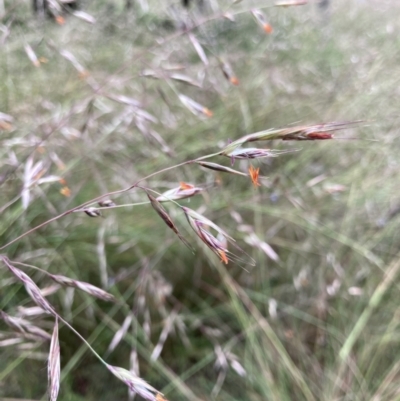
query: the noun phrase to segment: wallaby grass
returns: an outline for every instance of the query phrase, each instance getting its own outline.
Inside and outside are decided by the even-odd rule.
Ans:
[[[336,137],[354,137],[360,140],[270,143],[272,148],[300,150],[255,163],[267,179],[257,191],[246,178],[222,175],[190,165],[151,178],[146,185],[160,192],[176,186],[181,181],[211,185],[205,193],[181,203],[195,209],[204,206],[205,215],[227,230],[258,263],[247,272],[232,264],[223,265],[194,238],[181,212],[171,204],[165,206],[186,238],[195,246],[195,255],[178,241],[148,205],[103,211],[104,219],[91,219],[83,213],[73,213],[9,246],[4,252],[10,259],[31,263],[46,270],[105,287],[127,304],[110,305],[79,292],[61,289],[48,298],[102,356],[133,307],[133,324],[119,345],[106,358],[111,364],[128,367],[132,349],[138,354],[140,375],[172,400],[395,400],[399,398],[397,271],[399,237],[396,214],[389,215],[398,206],[398,119],[397,114],[398,20],[390,2],[336,2],[330,16],[320,16],[312,6],[265,10],[275,33],[266,37],[248,13],[236,16],[237,23],[215,20],[194,32],[210,58],[202,89],[141,76],[143,71],[180,63],[192,79],[202,81],[204,68],[187,36],[171,29],[164,12],[151,2],[149,14],[121,13],[89,3],[87,11],[99,18],[95,26],[71,17],[64,26],[32,20],[26,5],[11,13],[19,24],[11,25],[11,35],[2,48],[0,63],[0,111],[14,116],[14,131],[1,131],[1,175],[15,168],[9,161],[12,149],[21,165],[1,186],[0,208],[21,192],[24,162],[32,154],[36,162],[54,151],[67,166],[61,173],[53,163],[49,173],[64,176],[72,195],[64,198],[57,182],[34,188],[34,201],[23,211],[20,199],[1,213],[0,227],[1,245],[56,214],[106,192],[128,186],[137,179],[175,163],[212,152],[244,134],[279,126],[339,120],[366,120],[361,126],[337,133]],[[59,399],[127,399],[126,387],[111,376],[66,327],[60,327],[62,381]],[[40,399],[45,391],[48,342],[31,348],[1,347],[0,396],[11,398]],[[148,126],[158,132],[171,151],[167,154],[153,137],[144,135],[126,115],[126,105],[108,99],[109,94],[134,97],[159,121]],[[2,268],[0,308],[13,315],[19,306],[31,306],[24,290],[10,280],[9,272]],[[214,368],[219,345],[225,356],[231,351],[247,372],[241,378],[227,362],[226,378],[217,395],[218,375],[225,370]],[[211,119],[198,119],[178,101],[177,93],[185,94],[214,111]],[[247,224],[261,240],[267,242],[280,256],[275,262],[260,249],[245,244]],[[151,362],[151,355],[167,320],[176,312],[175,330],[169,334],[159,359]],[[216,56],[227,57],[241,83],[231,88],[218,67]],[[62,49],[71,52],[90,74],[83,80],[71,63],[60,55]],[[146,201],[145,194],[136,189],[115,199],[119,204]],[[49,62],[34,68],[23,48],[26,43]],[[42,289],[51,283],[40,273],[25,270]],[[33,320],[50,333],[52,325],[44,319]],[[249,161],[235,161],[235,168],[246,172]],[[243,224],[233,220],[232,211],[242,215]],[[90,78],[100,84],[100,91],[92,90]],[[244,1],[238,9],[251,9]],[[393,274],[385,286],[386,272]],[[74,139],[74,129],[82,135]]]

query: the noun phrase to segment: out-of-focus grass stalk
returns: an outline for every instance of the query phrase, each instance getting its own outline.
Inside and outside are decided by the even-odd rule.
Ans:
[[[237,311],[242,315],[242,319],[248,316],[249,311],[251,316],[252,316],[273,346],[280,357],[282,363],[293,378],[307,401],[316,401],[314,396],[301,373],[292,360],[281,341],[265,318],[248,296],[241,286],[236,283],[231,276],[223,266],[224,265],[215,263],[214,264],[224,282],[233,302],[237,305]],[[243,307],[238,308],[242,302],[245,305],[248,311],[244,310]],[[242,301],[239,303],[235,302],[238,300]],[[246,325],[248,324],[248,319]]]
[[[348,336],[339,353],[341,359],[345,363],[353,347],[366,325],[374,310],[378,307],[381,302],[383,297],[395,279],[399,272],[400,268],[400,255],[397,255],[394,262],[390,265],[385,273],[385,277],[384,278],[375,290],[367,305],[351,332]]]

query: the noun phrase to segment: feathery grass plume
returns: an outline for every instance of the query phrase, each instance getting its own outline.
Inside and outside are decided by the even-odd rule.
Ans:
[[[59,392],[60,384],[60,347],[58,337],[58,319],[56,316],[53,332],[51,339],[49,355],[48,362],[48,395],[49,401],[56,401]]]
[[[174,231],[179,238],[185,245],[191,249],[192,249],[190,245],[186,240],[180,233],[176,226],[164,208],[159,201],[146,191],[146,193],[148,197],[153,208],[157,213],[163,220],[167,225],[169,227]]]
[[[196,161],[196,164],[198,164],[203,167],[209,169],[216,171],[224,172],[243,176],[249,176],[247,174],[233,169],[219,164],[215,163],[200,161]]]
[[[359,120],[354,122],[336,122],[326,123],[315,125],[310,126],[296,127],[292,129],[288,129],[283,133],[281,135],[282,140],[321,140],[332,139],[335,137],[330,133],[335,131],[347,128],[353,124],[359,123]]]
[[[174,188],[163,193],[155,199],[159,202],[165,202],[173,200],[178,200],[188,198],[194,196],[205,189],[200,187],[195,187],[194,185],[188,184],[184,182],[181,182],[179,187]]]
[[[40,328],[34,325],[29,321],[19,317],[14,317],[9,315],[5,312],[0,310],[0,316],[8,326],[14,330],[23,334],[28,333],[45,340],[50,340],[51,336],[46,332]]]
[[[6,265],[9,269],[14,275],[19,280],[24,284],[26,290],[34,302],[48,313],[53,314],[51,315],[56,316],[56,313],[54,309],[50,304],[43,296],[40,290],[30,277],[19,269],[12,265],[8,259],[4,256],[1,258]]]
[[[251,11],[256,20],[265,32],[269,34],[273,32],[273,28],[272,27],[267,21],[265,16],[263,12],[257,9],[254,9]]]
[[[56,282],[64,286],[70,287],[77,288],[97,298],[104,300],[104,301],[117,302],[116,298],[111,294],[91,284],[84,282],[72,279],[61,275],[57,275],[49,274],[49,277]]]
[[[271,140],[325,140],[334,138],[332,132],[347,128],[352,125],[360,123],[362,121],[356,121],[352,122],[334,122],[315,125],[290,127],[291,128],[271,129],[246,135],[228,144],[219,154],[232,157],[236,153],[241,154],[242,145],[252,142]],[[251,148],[254,152],[255,155],[257,154],[256,149]],[[256,157],[265,157],[269,155],[263,156],[255,156]],[[236,154],[235,157],[239,158]]]
[[[114,374],[116,377],[127,385],[131,391],[137,394],[143,398],[150,401],[167,401],[160,392],[132,372],[120,367],[110,365],[106,364],[106,366],[110,372]]]
[[[241,261],[240,258],[230,252],[227,248],[227,240],[234,244],[235,240],[222,229],[210,220],[198,213],[187,207],[181,207],[191,227],[197,235],[211,250],[214,253],[220,258],[223,263],[228,264],[229,260],[234,261]],[[219,239],[209,232],[206,228],[207,226],[213,228],[223,239]],[[235,247],[243,252],[236,244]]]
[[[246,143],[258,141],[275,140],[319,140],[334,139],[332,132],[348,128],[353,125],[362,122],[360,121],[354,121],[352,122],[338,122],[324,123],[316,125],[309,125],[278,129],[272,129],[246,135],[231,143],[221,152],[228,153]]]
[[[317,140],[332,139],[334,138],[333,134],[328,133],[342,130],[363,122],[363,120],[354,120],[356,121],[333,122],[323,123],[315,125],[294,127],[293,129],[288,128],[286,133],[282,135],[282,140]]]
[[[208,226],[212,228],[216,231],[221,234],[228,239],[234,242],[236,241],[230,236],[220,227],[207,218],[191,209],[187,207],[181,207],[184,212],[188,220],[190,225],[192,226],[192,222],[199,226]]]
[[[180,101],[194,114],[197,116],[201,116],[212,117],[213,114],[211,110],[210,110],[206,107],[198,103],[185,95],[180,94],[179,97]]]

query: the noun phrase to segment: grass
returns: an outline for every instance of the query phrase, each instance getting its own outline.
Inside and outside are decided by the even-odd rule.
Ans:
[[[137,359],[141,376],[170,400],[399,400],[398,253],[398,217],[390,214],[398,205],[397,29],[396,4],[388,1],[364,3],[337,1],[329,16],[321,16],[313,6],[265,9],[274,34],[266,36],[248,12],[236,15],[236,22],[215,20],[195,30],[195,37],[204,48],[210,64],[206,69],[187,36],[177,31],[165,16],[169,7],[150,2],[150,13],[121,13],[119,2],[111,12],[106,5],[87,4],[85,9],[98,19],[94,26],[70,16],[64,26],[32,20],[25,4],[3,19],[2,24],[12,23],[0,57],[0,111],[13,116],[12,129],[0,131],[0,177],[6,176],[0,192],[0,208],[21,193],[25,165],[30,156],[49,165],[48,174],[62,175],[71,191],[70,198],[59,193],[64,184],[56,182],[34,187],[30,206],[24,211],[20,199],[1,211],[0,228],[1,245],[7,243],[35,225],[103,193],[128,186],[144,176],[183,161],[217,151],[231,139],[267,128],[334,121],[365,120],[358,126],[335,135],[359,140],[273,142],[265,147],[300,151],[252,162],[266,178],[256,190],[248,179],[187,166],[148,179],[145,185],[161,193],[183,182],[208,185],[207,191],[180,204],[197,210],[225,229],[257,263],[246,271],[234,264],[224,265],[197,239],[179,208],[165,203],[165,207],[182,234],[196,250],[195,255],[174,236],[149,205],[102,211],[104,218],[92,219],[82,213],[73,213],[3,249],[11,260],[33,264],[51,273],[63,275],[102,287],[125,302],[116,304],[105,303],[77,290],[61,288],[47,297],[61,315],[74,326],[109,364],[130,368]],[[61,377],[60,400],[127,399],[126,386],[110,375],[73,333],[60,323]],[[50,343],[19,336],[2,324],[0,341],[21,337],[21,344],[0,347],[0,396],[4,398],[42,399],[47,383],[45,367]],[[12,316],[28,312],[17,308],[34,306],[26,293],[5,268],[0,270],[0,308]],[[135,98],[158,122],[145,122],[122,102],[110,99],[117,94]],[[197,117],[177,99],[181,92],[213,111],[213,118]],[[203,84],[201,89],[163,78],[173,64],[185,67],[180,72]],[[216,57],[228,59],[240,82],[238,88],[225,81]],[[144,202],[147,198],[144,192],[136,190],[113,198],[118,204]],[[280,259],[275,261],[259,247],[247,244],[251,233],[270,245]],[[128,315],[133,320],[113,352],[106,351]],[[26,43],[48,61],[35,69],[24,50]],[[44,274],[20,267],[43,289],[53,284]],[[51,334],[52,319],[40,316],[25,318]],[[163,331],[168,333],[159,359],[150,359]],[[89,74],[79,72],[60,52],[69,51]],[[142,77],[149,68],[162,75],[160,79]],[[249,162],[236,160],[234,168],[246,172]],[[252,6],[242,1],[235,9],[248,11]],[[56,165],[54,154],[67,166],[62,170]],[[240,376],[239,361],[247,375]]]

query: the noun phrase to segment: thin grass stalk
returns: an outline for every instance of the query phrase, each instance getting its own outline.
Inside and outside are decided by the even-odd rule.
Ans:
[[[374,394],[371,398],[372,401],[378,401],[384,399],[383,397],[386,390],[390,385],[397,381],[398,376],[400,372],[400,362],[396,362],[393,366],[380,385]],[[396,399],[400,398],[400,396]]]
[[[376,348],[381,350],[388,349],[391,345],[391,339],[393,338],[393,334],[398,326],[400,322],[399,323],[399,318],[400,308],[397,309],[393,314],[392,318],[390,322],[387,326],[385,332],[382,336]],[[367,372],[363,375],[367,381],[371,378],[372,379],[374,374],[374,370],[377,364],[379,364],[381,355],[380,353],[373,352],[372,356],[369,360],[369,366]]]
[[[218,264],[214,264],[223,280],[232,300],[239,299],[241,300],[260,327],[266,336],[279,354],[283,364],[284,364],[294,379],[307,401],[317,401],[299,369],[295,365],[290,356],[274,331],[268,322],[263,316],[245,292],[230,276],[222,264]],[[249,313],[243,310],[244,315]]]
[[[254,204],[250,205],[245,202],[241,207],[253,211],[264,211],[268,210],[268,214],[271,216],[283,219],[287,221],[301,226],[306,230],[313,230],[318,234],[323,235],[331,239],[349,247],[354,250],[363,257],[384,272],[384,261],[370,250],[360,244],[351,238],[342,233],[333,230],[329,227],[320,223],[317,224],[302,216],[299,217],[287,212],[284,215],[275,208],[270,208],[266,209],[265,206],[262,206]]]
[[[355,343],[361,334],[372,314],[374,310],[378,307],[381,302],[383,297],[394,281],[400,270],[400,255],[398,255],[395,261],[390,265],[385,273],[385,277],[384,278],[375,290],[367,306],[362,313],[352,330],[348,336],[339,353],[339,356],[344,363],[347,359]]]

